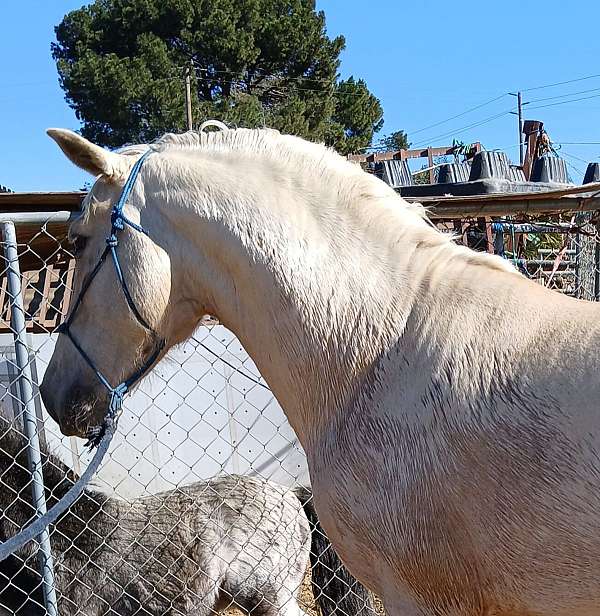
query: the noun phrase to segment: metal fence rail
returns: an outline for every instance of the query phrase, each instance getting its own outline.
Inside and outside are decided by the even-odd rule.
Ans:
[[[99,614],[203,614],[240,609],[261,615],[299,616],[302,610],[313,616],[373,616],[382,609],[337,563],[321,535],[311,506],[306,458],[276,401],[237,339],[223,327],[208,321],[184,345],[170,353],[127,401],[117,434],[96,481],[69,512],[33,544],[0,564],[0,614],[62,614],[88,616]],[[73,212],[4,214],[0,275],[0,541],[4,541],[58,500],[91,460],[79,439],[63,437],[43,408],[38,389],[56,340],[52,332],[68,308],[74,263],[66,243],[66,226],[74,216]],[[600,298],[600,245],[596,212],[574,215],[564,212],[548,216],[436,221],[440,228],[475,249],[499,253],[537,283],[580,298]]]
[[[17,248],[16,232],[13,222],[3,222],[2,227],[2,235],[4,247],[4,255],[7,266],[6,275],[11,307],[11,327],[14,337],[16,365],[19,375],[20,400],[23,412],[23,430],[27,443],[28,461],[32,479],[32,496],[37,515],[41,516],[46,513],[46,504],[41,454],[38,433],[38,424],[35,410],[32,377],[25,335],[26,331],[25,315],[21,287],[21,276]],[[45,528],[38,538],[40,567],[42,574],[42,587],[45,607],[49,615],[57,616],[57,604],[54,580],[54,566],[50,543],[49,529]]]

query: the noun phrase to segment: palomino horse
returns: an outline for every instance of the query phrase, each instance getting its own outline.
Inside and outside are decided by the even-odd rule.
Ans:
[[[242,129],[206,134],[167,135],[150,148],[124,212],[148,234],[126,224],[117,249],[131,298],[126,298],[113,266],[100,267],[71,324],[71,339],[61,334],[41,388],[45,404],[65,434],[83,435],[101,422],[107,406],[107,390],[97,377],[97,370],[113,385],[137,372],[155,352],[157,336],[165,341],[161,353],[190,336],[204,314],[214,314],[236,334],[270,384],[306,452],[320,521],[349,569],[382,598],[390,615],[592,616],[600,614],[600,424],[595,417],[600,390],[600,307],[554,293],[524,278],[498,257],[471,252],[430,226],[421,207],[407,205],[390,187],[322,146],[271,131]],[[110,226],[110,212],[135,161],[149,146],[111,154],[67,130],[49,131],[72,162],[99,177],[88,198],[85,215],[70,228],[78,254],[76,292],[99,261]],[[90,356],[85,361],[72,339]]]

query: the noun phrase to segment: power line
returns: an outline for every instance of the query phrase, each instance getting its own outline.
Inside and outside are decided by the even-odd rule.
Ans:
[[[369,94],[376,97],[367,87],[367,91],[363,93],[355,93],[344,91],[337,91],[333,88],[341,82],[330,81],[298,77],[278,76],[274,75],[273,77],[280,80],[285,83],[271,85],[279,89],[287,89],[291,91],[302,91],[320,93],[326,93],[336,96],[348,96],[361,97]],[[242,79],[236,80],[225,80],[217,77],[213,78],[199,76],[195,75],[196,80],[209,83],[213,82],[217,85],[222,84],[227,84],[241,86],[247,85]],[[175,70],[181,70],[181,72],[174,75],[159,77],[150,76],[151,82],[174,82],[172,81],[184,82],[185,78],[184,67],[176,67]],[[331,85],[331,88],[304,88],[288,84],[289,81],[313,81]],[[50,82],[34,82],[15,84],[3,84],[6,88],[21,87],[28,87],[40,85],[47,85],[57,83],[54,81]],[[206,69],[196,69],[196,71],[203,71]],[[219,72],[226,73],[226,71],[217,71]],[[265,85],[270,85],[267,81]]]
[[[331,88],[324,89],[304,88],[284,83],[280,84],[268,84],[268,82],[264,85],[269,85],[273,88],[291,92],[311,92],[324,94],[328,94],[332,96],[341,96],[362,97],[370,95],[375,96],[370,90],[362,93],[356,93],[344,91],[337,91],[333,88],[338,84],[331,82]],[[237,86],[248,86],[242,79],[238,80],[225,80],[218,78],[201,77],[196,74],[194,79],[207,83],[214,83],[215,85],[226,84]],[[153,81],[183,81],[183,76],[177,74],[177,76],[157,78],[153,78]],[[287,77],[281,77],[280,80],[287,81]],[[253,87],[258,88],[255,84]]]
[[[509,94],[505,93],[448,118],[414,131],[406,131],[409,137],[429,129],[446,123],[454,119],[462,117],[474,111],[499,100]],[[578,78],[521,89],[521,92],[527,92],[559,86],[583,81],[596,78],[600,78],[600,74],[595,74]],[[600,91],[600,87],[587,90],[549,97],[544,97],[528,101],[526,104],[558,99],[587,93]],[[500,114],[483,120],[479,123],[460,128],[448,133],[429,138],[428,141],[450,136],[455,132],[467,130],[494,120],[505,114]],[[595,97],[584,97],[545,105],[538,105],[534,107],[529,107],[530,110],[539,109],[556,105],[583,100]],[[421,141],[414,147],[419,147],[426,141]]]
[[[426,140],[414,145],[414,147],[420,147],[435,140],[455,135],[470,129],[486,124],[504,116],[510,115],[513,110],[507,110],[489,117],[477,122],[455,129],[446,133],[431,137]]]
[[[446,123],[452,120],[459,118],[501,99],[508,95],[508,93],[504,93],[455,115],[440,121],[413,131],[409,130],[406,132],[409,137]],[[528,88],[521,89],[521,92],[527,92],[559,86],[583,81],[595,78],[599,78],[600,74],[596,74],[587,76]],[[526,104],[558,99],[587,93],[600,91],[600,87],[586,90],[548,97],[544,97],[528,101]],[[580,98],[547,105],[539,105],[528,109],[540,109],[549,106],[582,100],[586,100],[588,98]],[[429,138],[429,141],[452,135],[455,131]],[[502,114],[482,120],[479,125],[492,121],[504,114]],[[459,131],[467,130],[469,128],[474,128],[477,124],[467,126],[456,130]],[[421,141],[414,147],[419,147],[426,141]]]
[[[565,161],[566,165],[572,170],[576,172],[578,175],[583,176],[585,175],[583,171],[582,171],[577,167],[568,161]]]
[[[590,162],[588,161],[565,151],[562,148],[558,151],[562,154],[573,159],[583,163],[587,165]]]
[[[521,89],[522,92],[526,92],[543,89],[554,87],[587,80],[596,78],[600,78],[600,74],[591,75],[569,80],[542,85],[523,89]]]
[[[589,89],[581,91],[568,93],[567,94],[557,95],[549,97],[546,97],[535,99],[528,101],[529,103],[533,103],[564,98],[571,96],[576,96],[582,94],[586,94],[592,92],[596,92],[600,91],[600,88],[592,88],[594,89]]]
[[[323,84],[325,85],[330,83],[331,81],[327,79],[319,79],[301,76],[288,76],[282,75],[281,78],[290,81],[294,80],[307,82],[306,81]],[[196,67],[196,72],[201,72],[213,74],[214,73],[235,76],[236,71],[226,70],[208,69],[200,67]],[[269,74],[261,73],[255,73],[255,77],[269,77]]]
[[[561,149],[559,150],[560,154],[567,157],[572,159],[583,163],[587,165],[589,161],[586,161]],[[566,165],[575,172],[579,175],[583,177],[585,176],[585,172],[584,172],[575,165],[571,163],[567,160],[565,160]],[[557,151],[554,152],[558,155]]]
[[[592,99],[600,97],[600,94],[596,94],[590,96],[571,99],[563,101],[559,101],[554,103],[550,103],[543,105],[534,106],[529,108],[529,110],[535,110],[540,109],[557,106],[571,103],[581,101]]]
[[[509,145],[503,146],[499,146],[494,148],[490,148],[489,151],[502,151],[506,150],[513,149],[520,147],[520,144],[511,144]]]
[[[435,127],[450,121],[464,116],[472,112],[490,104],[499,100],[503,98],[509,94],[504,93],[483,103],[477,105],[465,111],[453,116],[422,128],[412,131],[406,131],[408,135],[412,136],[413,135]]]

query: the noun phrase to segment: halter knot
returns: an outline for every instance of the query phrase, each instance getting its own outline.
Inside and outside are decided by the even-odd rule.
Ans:
[[[106,240],[107,247],[108,246],[112,248],[112,247],[116,247],[118,244],[118,239],[116,235],[115,234],[111,234]]]
[[[109,408],[108,418],[114,419],[115,415],[121,410],[123,399],[128,389],[127,383],[123,382],[116,387],[111,391],[111,397],[110,401]]]
[[[120,208],[114,207],[111,213],[111,223],[113,231],[116,230],[124,230],[124,223],[122,215]]]

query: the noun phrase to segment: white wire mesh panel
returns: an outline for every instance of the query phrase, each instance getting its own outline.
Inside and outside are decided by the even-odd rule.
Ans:
[[[372,598],[344,569],[320,528],[312,503],[305,456],[273,395],[233,334],[219,325],[200,328],[188,342],[170,353],[126,401],[117,434],[93,484],[50,531],[59,614],[200,615],[235,609],[258,615],[313,613],[368,616],[375,610]],[[54,347],[55,335],[50,334],[68,308],[73,262],[64,244],[65,230],[50,223],[18,233],[29,357],[42,456],[46,502],[52,507],[92,459],[79,439],[63,437],[43,408],[38,389]],[[24,401],[20,387],[22,374],[15,362],[10,314],[15,300],[5,285],[7,262],[0,259],[0,439],[0,541],[6,540],[35,518],[28,441],[23,432]],[[31,544],[0,563],[0,614],[45,614],[37,546]]]

